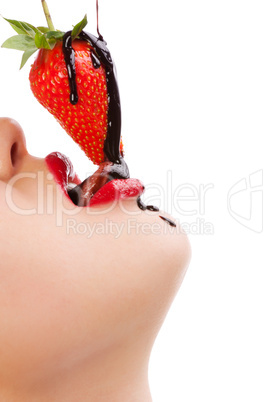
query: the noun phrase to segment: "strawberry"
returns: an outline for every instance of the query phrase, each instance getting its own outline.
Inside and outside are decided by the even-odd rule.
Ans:
[[[36,28],[30,24],[13,20],[7,20],[18,34],[4,42],[3,47],[12,48],[24,51],[21,68],[33,53],[38,50],[37,57],[31,68],[29,76],[31,90],[36,98],[58,121],[63,128],[82,149],[93,163],[99,165],[103,162],[110,159],[119,160],[123,154],[123,146],[117,133],[118,151],[118,157],[111,158],[108,151],[110,146],[106,146],[107,152],[105,150],[105,142],[109,129],[108,124],[110,95],[107,89],[107,70],[94,44],[100,39],[102,46],[106,45],[102,38],[97,39],[92,35],[86,36],[83,30],[87,23],[86,17],[70,31],[72,57],[75,57],[73,79],[70,80],[70,69],[66,63],[66,56],[63,50],[63,43],[67,34],[61,31],[55,31],[45,1],[41,3],[46,6],[45,12],[49,28],[40,27]],[[71,99],[74,95],[71,85],[76,85],[77,99]]]
[[[105,69],[101,66],[97,71],[93,67],[90,54],[90,47],[87,42],[75,40],[72,45],[75,51],[76,73],[76,80],[79,97],[78,103],[75,105],[70,104],[70,91],[67,71],[62,50],[62,45],[59,41],[53,50],[41,49],[31,69],[29,77],[32,92],[40,103],[55,117],[66,131],[80,146],[91,160],[96,164],[100,164],[104,159],[103,149],[107,131],[107,112],[108,108]]]

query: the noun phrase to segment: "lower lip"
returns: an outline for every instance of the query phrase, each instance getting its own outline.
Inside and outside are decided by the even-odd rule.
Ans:
[[[144,190],[144,186],[139,180],[135,179],[116,179],[111,181],[106,184],[99,190],[96,193],[91,199],[89,203],[90,207],[98,205],[106,204],[112,202],[116,200],[124,200],[135,197],[136,198],[142,194]]]
[[[109,182],[99,189],[91,199],[87,206],[91,207],[106,204],[118,200],[124,200],[135,197],[136,198],[142,194],[144,190],[143,184],[138,179],[116,179]],[[81,183],[78,177],[75,173],[70,159],[58,152],[53,152],[45,158],[46,163],[50,171],[68,199],[70,199],[67,193],[67,187],[69,181],[77,185]]]

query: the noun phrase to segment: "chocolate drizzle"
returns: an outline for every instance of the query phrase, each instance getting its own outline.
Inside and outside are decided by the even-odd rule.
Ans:
[[[108,120],[107,135],[104,144],[104,148],[103,150],[107,160],[119,165],[122,163],[122,156],[120,152],[121,126],[121,111],[120,98],[115,69],[113,61],[105,42],[102,37],[98,38],[91,34],[83,31],[79,34],[79,39],[83,40],[89,43],[92,48],[91,53],[91,57],[93,66],[96,70],[102,65],[104,66],[106,74],[106,79],[108,99]],[[75,52],[72,47],[72,43],[71,30],[65,33],[63,40],[63,49],[64,57],[67,69],[71,94],[70,95],[70,103],[76,105],[79,99],[77,89],[75,67]],[[123,176],[119,177],[124,179],[129,177],[128,169],[120,169]],[[124,163],[124,167],[126,167],[126,163]]]
[[[144,204],[141,200],[140,195],[137,199],[137,204],[141,210],[145,211],[146,210],[155,211],[159,211],[159,208],[152,205],[148,205],[148,206]]]
[[[71,31],[67,32],[66,32],[63,38],[63,52],[67,70],[70,89],[70,103],[73,105],[77,104],[78,100],[78,96],[76,82],[75,60],[75,52],[73,48],[72,47],[72,42]]]
[[[175,227],[176,227],[176,223],[170,219],[161,215],[159,215],[160,218],[168,223],[170,226]]]
[[[152,205],[145,205],[139,196],[137,199],[137,204],[141,210],[145,211],[146,210],[154,211],[155,212],[159,211],[159,208]],[[176,227],[176,223],[170,219],[165,217],[161,215],[159,215],[160,218],[168,223],[170,226],[175,227]]]
[[[122,157],[120,153],[121,125],[121,108],[119,91],[114,64],[106,43],[102,37],[98,38],[91,34],[82,31],[79,38],[90,43],[94,51],[94,55],[105,68],[108,99],[108,124],[107,135],[104,144],[104,152],[108,160],[116,164],[120,164]],[[127,178],[126,176],[121,178]]]
[[[103,39],[103,38],[99,31],[99,7],[98,0],[96,0],[96,9],[97,25],[97,32],[99,36],[99,38]]]

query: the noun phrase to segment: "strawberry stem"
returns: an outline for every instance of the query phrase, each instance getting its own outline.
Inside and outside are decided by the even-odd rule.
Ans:
[[[55,31],[55,30],[50,13],[48,7],[48,6],[45,0],[41,0],[43,8],[45,15],[47,21],[48,27],[50,30],[51,31]]]

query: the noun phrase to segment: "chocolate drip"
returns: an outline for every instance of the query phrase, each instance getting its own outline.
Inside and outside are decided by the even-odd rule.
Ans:
[[[78,98],[76,82],[75,60],[75,52],[73,48],[72,47],[72,42],[71,31],[67,31],[69,32],[66,32],[63,38],[63,52],[67,70],[70,89],[70,103],[74,105],[78,103]]]
[[[148,205],[148,206],[144,204],[140,197],[138,197],[137,200],[137,204],[140,209],[144,211],[146,210],[155,211],[159,211],[159,208],[152,205]]]
[[[88,42],[92,46],[91,57],[94,69],[97,69],[102,65],[104,66],[106,74],[106,79],[108,99],[108,120],[107,135],[104,144],[104,148],[103,150],[107,159],[115,164],[122,164],[122,156],[120,152],[121,126],[121,111],[120,98],[115,69],[113,61],[105,42],[102,37],[98,38],[91,34],[82,31],[79,36],[80,39]],[[75,68],[75,53],[72,47],[72,43],[71,30],[65,33],[63,40],[63,51],[67,69],[71,93],[70,98],[71,104],[76,104],[78,101],[77,87],[75,77],[76,77]],[[123,178],[129,178],[125,176],[126,171],[125,169]]]
[[[126,179],[130,177],[128,166],[123,157],[120,157],[119,159],[120,163],[119,164],[115,163],[111,166],[109,173],[109,181],[115,179]]]
[[[108,124],[107,135],[104,144],[104,152],[108,160],[114,163],[120,164],[122,157],[120,153],[121,125],[121,108],[119,91],[115,69],[115,67],[110,53],[106,45],[107,44],[102,37],[98,38],[89,33],[82,31],[79,36],[79,38],[90,43],[94,51],[94,55],[105,68],[106,74],[106,79],[108,98]]]
[[[92,63],[94,68],[96,69],[100,68],[101,64],[99,60],[92,51],[91,56]]]
[[[155,206],[151,205],[148,205],[147,208],[147,210],[154,211],[159,211],[159,208]]]
[[[97,32],[99,36],[99,38],[103,39],[103,38],[99,31],[99,9],[98,0],[96,0],[96,8],[97,24]]]
[[[166,217],[159,215],[160,218],[168,223],[170,226],[175,227],[176,227],[176,223],[170,219]]]

